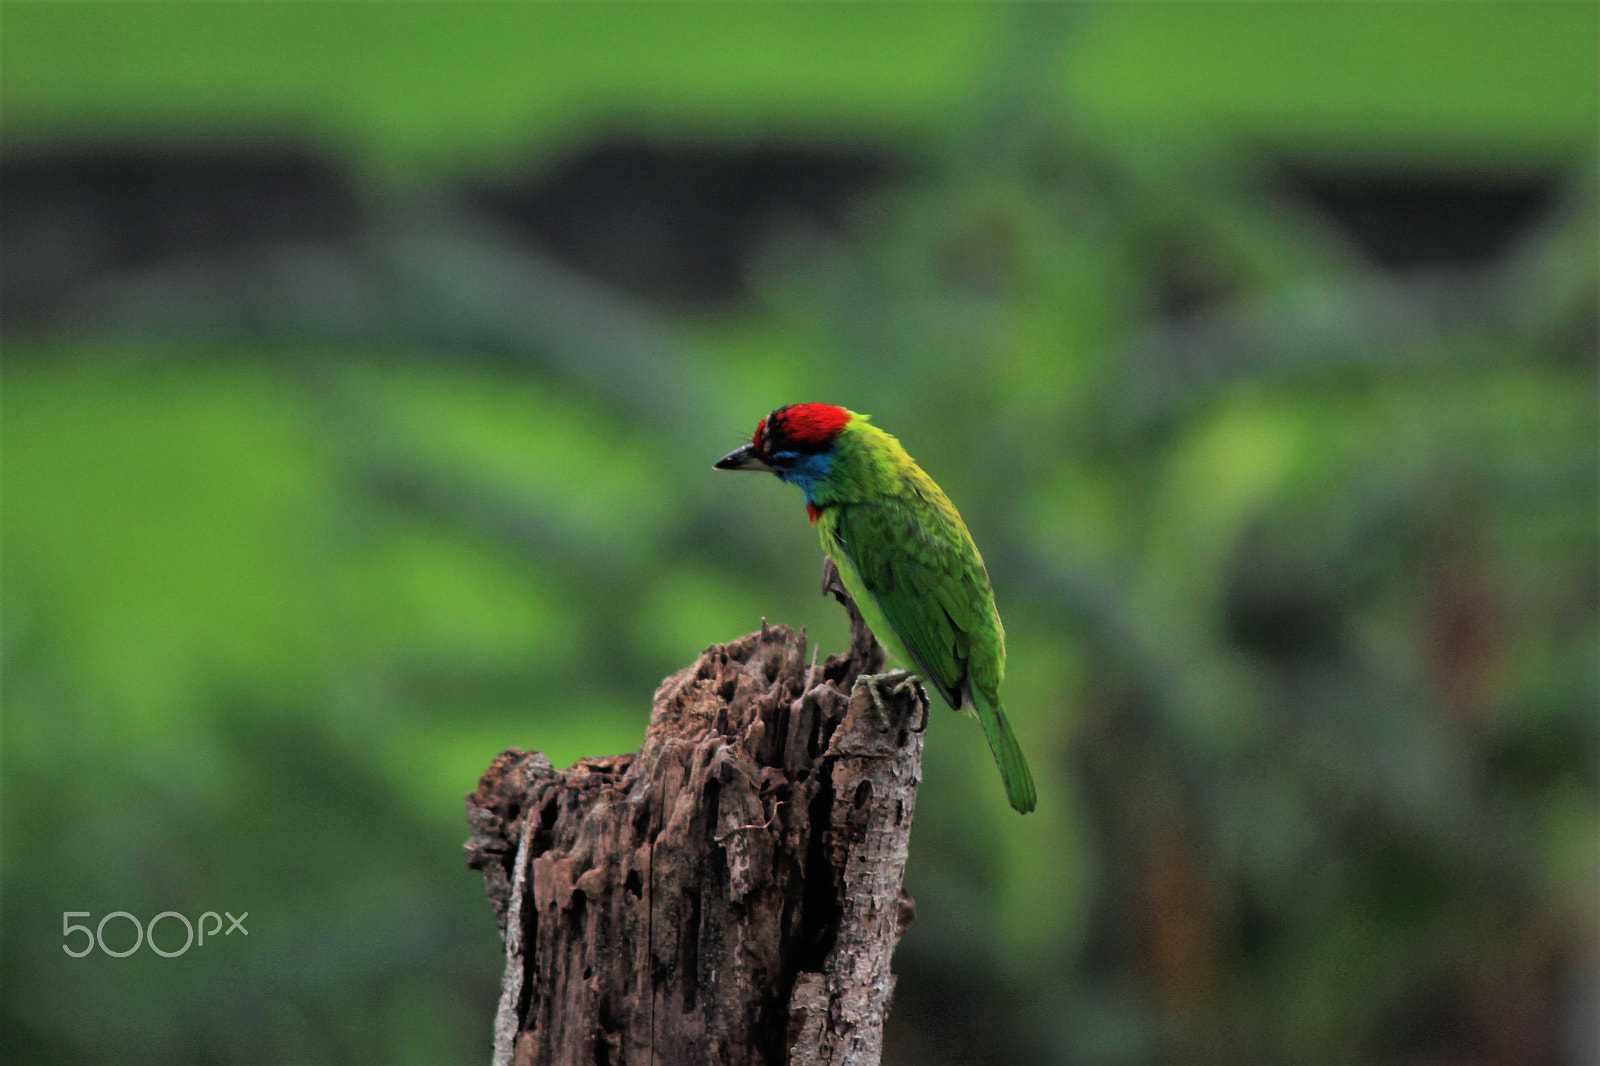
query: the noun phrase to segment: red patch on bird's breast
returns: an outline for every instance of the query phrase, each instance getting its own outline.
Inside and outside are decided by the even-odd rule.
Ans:
[[[823,509],[818,506],[808,502],[805,506],[810,523],[814,524],[820,516]]]
[[[786,438],[798,444],[815,446],[828,444],[850,420],[850,412],[843,408],[831,404],[808,403],[788,406],[775,411],[770,417]]]

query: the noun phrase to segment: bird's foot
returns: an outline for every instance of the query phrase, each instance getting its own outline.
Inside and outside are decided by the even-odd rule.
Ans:
[[[857,681],[865,685],[880,716],[885,719],[890,717],[883,699],[884,692],[891,695],[900,691],[903,686],[917,684],[916,675],[902,669],[897,669],[878,674],[859,675]]]

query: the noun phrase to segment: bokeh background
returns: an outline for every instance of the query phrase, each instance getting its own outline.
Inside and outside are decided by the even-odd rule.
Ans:
[[[545,749],[558,764],[637,748],[658,681],[764,618],[804,627],[826,654],[846,644],[841,612],[819,594],[820,553],[792,489],[709,469],[774,405],[807,399],[844,403],[896,433],[960,506],[987,557],[1011,639],[1006,700],[1041,784],[1038,814],[1011,814],[975,724],[941,712],[931,726],[908,879],[919,916],[899,949],[888,1063],[1546,1064],[1597,1061],[1597,817],[1597,8],[1593,3],[944,5],[6,2],[0,12],[3,83],[3,998],[0,1058],[9,1063],[468,1063],[485,1061],[501,960],[492,914],[463,858],[463,796],[503,747]],[[62,912],[248,912],[247,929],[174,958],[65,954]]]

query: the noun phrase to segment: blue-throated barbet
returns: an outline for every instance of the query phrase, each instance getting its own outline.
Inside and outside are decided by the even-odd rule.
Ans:
[[[1012,807],[1024,813],[1035,809],[1036,793],[1031,774],[998,698],[1005,660],[1004,633],[984,563],[963,520],[943,492],[894,438],[871,424],[867,417],[837,406],[812,403],[781,407],[760,421],[751,441],[715,463],[721,470],[765,470],[803,490],[808,515],[862,615],[880,642],[936,689],[952,707],[977,713],[998,766]]]

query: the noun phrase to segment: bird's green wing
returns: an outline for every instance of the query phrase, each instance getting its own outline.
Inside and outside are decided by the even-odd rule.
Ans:
[[[998,662],[987,661],[1003,655],[990,589],[977,553],[964,529],[951,526],[934,506],[915,507],[896,497],[880,502],[856,503],[840,508],[833,527],[836,543],[854,565],[864,585],[924,680],[936,688],[952,707],[960,707],[976,654],[986,687],[999,685]]]
[[[985,570],[967,532],[948,504],[922,497],[892,498],[882,502],[854,503],[837,509],[829,521],[830,551],[843,554],[924,681],[936,688],[951,706],[959,709],[968,699],[985,732],[1012,806],[1023,814],[1036,808],[1034,780],[997,696],[1004,663],[1004,639]]]

